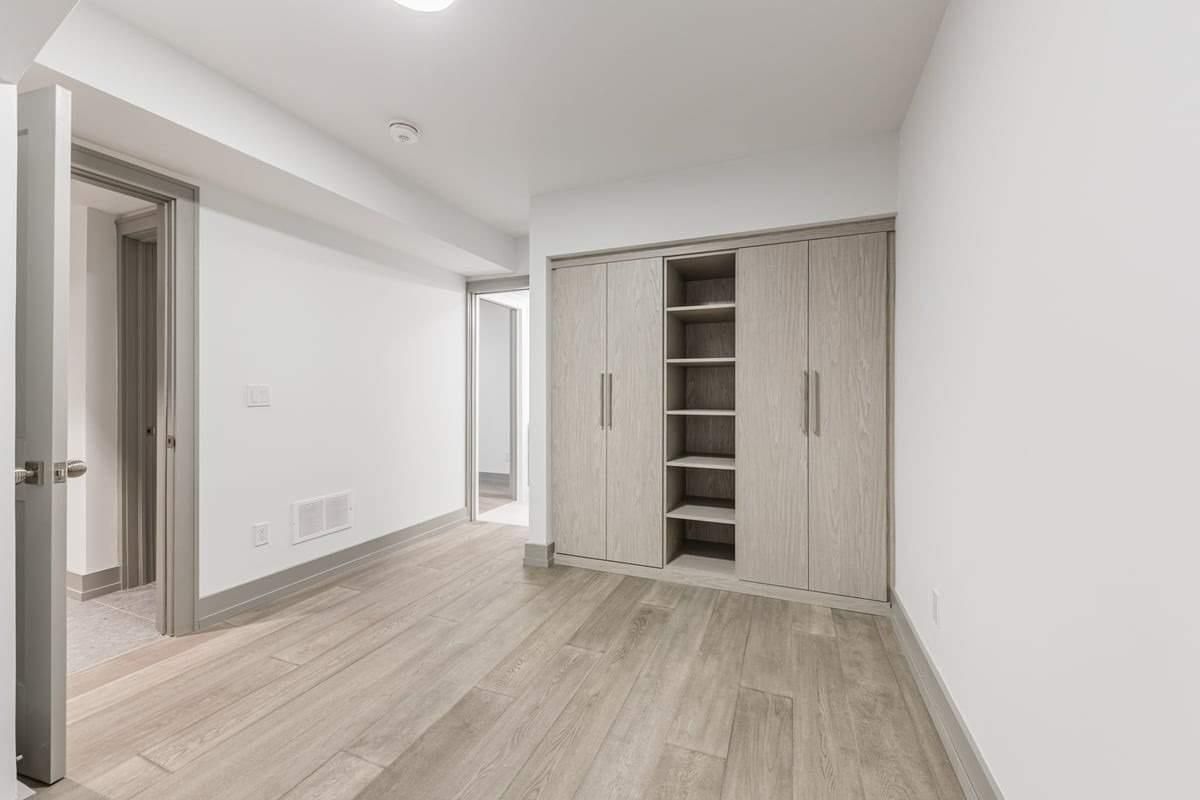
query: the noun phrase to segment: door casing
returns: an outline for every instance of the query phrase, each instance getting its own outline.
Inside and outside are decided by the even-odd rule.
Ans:
[[[529,275],[473,280],[466,285],[466,341],[467,347],[466,370],[466,465],[465,484],[466,504],[470,520],[476,520],[478,513],[478,364],[478,305],[481,297],[488,294],[529,290]],[[509,403],[514,415],[514,424],[510,426],[510,440],[513,444],[510,473],[514,498],[518,495],[519,479],[519,412],[515,399],[519,393],[519,384],[513,387],[514,402]],[[513,352],[515,357],[520,350],[518,335],[513,331]],[[525,365],[521,364],[518,369],[524,369]]]
[[[162,345],[159,359],[158,423],[155,436],[158,537],[156,551],[156,569],[160,595],[160,632],[173,636],[195,632],[198,591],[197,459],[196,338],[198,190],[195,186],[77,142],[72,149],[72,177],[153,203],[159,208],[158,265],[158,340]]]

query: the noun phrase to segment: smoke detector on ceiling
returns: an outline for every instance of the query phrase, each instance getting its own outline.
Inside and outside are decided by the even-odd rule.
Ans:
[[[416,126],[410,123],[402,121],[391,121],[388,125],[388,130],[391,137],[395,142],[402,144],[416,144],[420,139],[420,131]]]

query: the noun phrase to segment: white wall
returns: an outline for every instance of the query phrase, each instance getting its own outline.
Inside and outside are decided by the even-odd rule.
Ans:
[[[510,384],[511,352],[510,309],[481,298],[479,309],[479,353],[478,368],[479,384],[478,407],[478,470],[482,472],[508,474],[510,467],[511,388]]]
[[[199,224],[199,454],[200,594],[205,596],[464,507],[465,411],[465,288],[461,277],[410,274],[322,243],[320,224],[259,206],[243,197],[202,184]],[[355,527],[295,546],[290,542],[290,503],[342,490],[355,492]],[[274,398],[270,408],[245,408],[246,384],[269,384]],[[252,548],[251,525],[270,522],[271,544],[263,548]]]
[[[67,533],[67,570],[80,576],[112,568],[120,564],[120,497],[119,406],[117,370],[117,240],[114,215],[74,204],[71,213],[71,235],[68,366],[68,457],[88,461],[88,474],[68,482]]]
[[[15,346],[16,202],[17,194],[16,163],[17,103],[15,86],[0,82],[0,375],[15,376]],[[15,754],[15,529],[14,486],[7,481],[0,480],[0,754]],[[15,452],[15,397],[10,382],[0,394],[0,453],[11,454]],[[0,797],[14,797],[16,792],[15,762],[11,757],[0,758]]]
[[[1158,798],[1195,796],[1195,745],[1200,739],[1200,629],[1194,616],[1200,544],[1196,505],[1200,435],[1200,271],[1194,232],[1200,171],[1200,6],[1193,2],[1098,3],[1081,0],[977,0],[951,4],[901,135],[899,184],[896,396],[897,590],[1007,800],[1042,798]],[[932,589],[942,591],[940,627],[931,620]]]
[[[532,200],[530,242],[531,318],[531,483],[530,542],[553,542],[553,532],[548,530],[547,371],[547,344],[553,332],[547,330],[548,258],[559,255],[888,214],[895,212],[896,140],[892,133],[819,148],[785,152],[663,174],[636,180],[539,196]]]
[[[120,471],[118,351],[118,244],[115,216],[90,208],[87,213],[87,249],[86,442],[84,447],[89,468],[83,479],[87,493],[87,528],[86,571],[91,574],[120,564]]]

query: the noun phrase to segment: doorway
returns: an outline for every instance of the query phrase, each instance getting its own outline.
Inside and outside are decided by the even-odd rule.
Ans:
[[[66,670],[71,675],[158,639],[165,628],[165,598],[155,581],[158,544],[155,429],[160,382],[157,281],[159,266],[157,248],[162,213],[158,204],[74,177],[71,185],[70,274],[68,307],[67,450],[80,464],[78,476],[67,481]]]
[[[100,455],[120,464],[119,355],[116,301],[94,304],[98,317],[106,315],[107,356],[95,362],[108,380],[88,382],[86,363],[72,363],[72,354],[86,353],[91,333],[86,323],[71,327],[71,292],[86,299],[91,289],[103,286],[111,299],[117,295],[118,232],[114,224],[101,225],[95,241],[109,256],[110,271],[89,286],[85,256],[81,282],[72,283],[72,179],[137,200],[137,206],[120,214],[151,208],[158,214],[155,256],[155,424],[148,436],[154,440],[154,584],[134,601],[152,609],[149,636],[186,634],[195,631],[196,581],[196,305],[195,301],[197,189],[172,178],[71,142],[71,93],[55,86],[18,95],[16,356],[12,379],[15,398],[15,558],[16,652],[15,733],[19,774],[43,783],[55,783],[66,775],[67,615],[70,591],[107,596],[109,609],[119,612],[114,592],[122,585],[119,536],[84,541],[82,563],[68,560],[69,500],[93,493],[106,502],[105,523],[109,532],[121,526],[120,466],[101,471]],[[109,433],[104,448],[96,448],[92,466],[71,447],[89,447],[88,428],[70,408],[71,386],[85,398],[90,385],[106,398],[108,413],[96,427]],[[75,522],[88,534],[88,503],[76,503]],[[80,567],[80,582],[72,587],[68,579],[69,565]]]
[[[511,289],[512,281],[504,279],[498,283],[470,284],[471,311],[470,366],[472,388],[470,408],[471,423],[469,482],[470,500],[474,519],[523,526],[528,525],[528,423],[529,293],[527,285]]]

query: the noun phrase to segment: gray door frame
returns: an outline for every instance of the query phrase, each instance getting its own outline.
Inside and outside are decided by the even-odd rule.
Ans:
[[[479,300],[485,295],[525,290],[529,290],[529,275],[516,275],[466,282],[467,315],[466,408],[466,466],[465,483],[466,503],[470,520],[475,521],[478,515],[478,443],[477,438],[478,400],[478,349],[477,345]],[[514,498],[518,495],[519,477],[519,402],[510,402],[514,423],[510,426],[511,456],[510,479]],[[513,356],[519,355],[519,330],[512,336]],[[519,377],[511,382],[513,397],[519,396]],[[513,364],[517,365],[518,359],[514,357]]]
[[[160,632],[173,636],[186,635],[197,630],[198,570],[197,478],[197,335],[198,191],[197,187],[77,143],[72,147],[72,177],[156,204],[160,215],[158,250],[159,260],[158,302],[159,380],[156,439],[157,575]]]
[[[162,394],[156,354],[159,338],[157,324],[159,314],[157,280],[165,265],[157,253],[158,233],[164,223],[161,206],[117,219],[118,249],[118,310],[119,330],[118,371],[120,420],[119,429],[121,476],[121,561],[120,576],[122,589],[131,589],[155,580],[157,573],[157,555],[160,549],[158,524],[158,493],[155,480],[157,448],[156,434],[160,427],[157,398]],[[164,593],[159,592],[158,615],[160,631],[165,615]],[[147,341],[154,349],[143,349]]]

